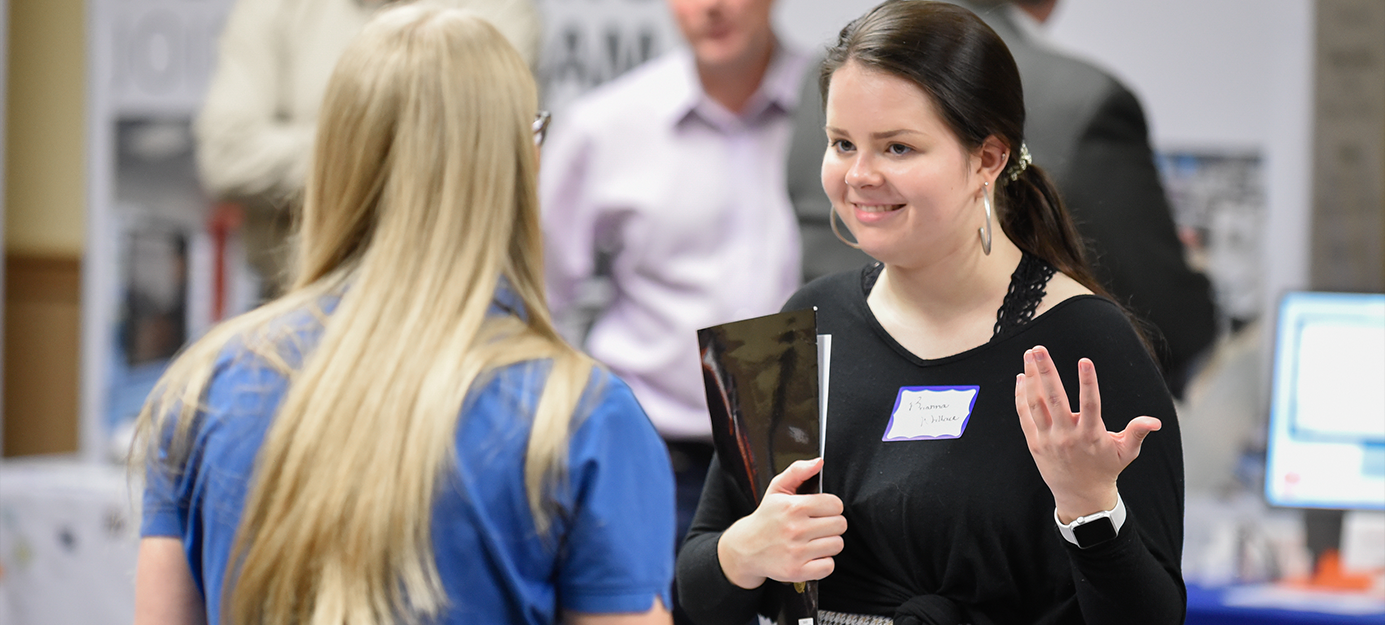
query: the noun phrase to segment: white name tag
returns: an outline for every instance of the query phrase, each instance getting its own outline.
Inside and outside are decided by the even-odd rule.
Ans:
[[[901,387],[888,425],[882,441],[955,439],[960,437],[965,430],[980,386],[952,386],[948,387]]]

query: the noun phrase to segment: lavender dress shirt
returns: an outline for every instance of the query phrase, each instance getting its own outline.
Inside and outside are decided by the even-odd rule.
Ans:
[[[798,287],[801,263],[798,227],[786,190],[784,165],[806,57],[778,47],[759,89],[741,114],[734,114],[704,94],[689,51],[668,53],[585,95],[554,121],[554,130],[543,150],[540,180],[549,299],[555,315],[565,315],[576,303],[582,283],[593,273],[597,249],[611,250],[612,302],[591,326],[585,348],[627,382],[665,440],[711,440],[699,362],[696,329],[775,312]]]

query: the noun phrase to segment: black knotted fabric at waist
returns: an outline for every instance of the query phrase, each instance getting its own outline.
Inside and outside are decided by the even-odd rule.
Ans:
[[[966,614],[958,604],[940,595],[919,595],[910,599],[898,607],[895,612],[894,625],[969,625]]]

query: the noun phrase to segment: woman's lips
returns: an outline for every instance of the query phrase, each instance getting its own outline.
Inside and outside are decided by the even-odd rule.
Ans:
[[[903,204],[873,204],[853,203],[854,207],[862,212],[875,213],[887,212],[897,210],[903,207]]]
[[[889,218],[906,205],[902,204],[869,203],[852,203],[856,219],[858,222],[867,224],[879,222]]]

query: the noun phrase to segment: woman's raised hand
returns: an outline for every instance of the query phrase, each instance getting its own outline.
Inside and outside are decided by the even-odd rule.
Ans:
[[[1078,362],[1080,412],[1072,412],[1061,380],[1051,357],[1044,346],[1036,346],[1024,354],[1024,373],[1017,376],[1015,395],[1016,410],[1030,450],[1041,474],[1054,496],[1057,514],[1061,522],[1068,523],[1079,517],[1114,508],[1118,497],[1116,482],[1118,475],[1138,456],[1144,437],[1161,427],[1160,420],[1144,415],[1131,420],[1124,431],[1118,433],[1108,432],[1101,417],[1101,402],[1094,365],[1085,357]]]
[[[737,521],[723,532],[717,546],[719,562],[727,579],[737,586],[749,589],[760,587],[767,578],[785,582],[800,582],[824,578],[834,570],[833,557],[843,549],[842,535],[847,527],[841,500],[832,494],[795,494],[800,485],[821,470],[823,459],[796,461],[772,480],[758,508],[751,514]]]

